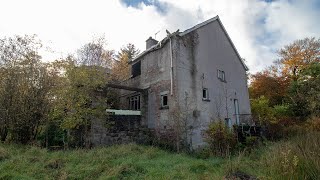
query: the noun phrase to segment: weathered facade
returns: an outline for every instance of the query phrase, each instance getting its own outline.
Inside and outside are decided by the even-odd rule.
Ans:
[[[143,52],[131,62],[132,70],[132,77],[122,84],[126,86],[141,88],[145,90],[144,92],[134,93],[124,90],[121,91],[121,103],[123,109],[130,109],[141,110],[142,114],[141,124],[159,131],[172,128],[178,123],[181,128],[181,122],[186,130],[187,141],[191,147],[196,148],[204,144],[203,133],[211,121],[218,120],[223,120],[228,125],[244,123],[251,113],[248,92],[246,71],[248,70],[229,37],[218,16],[217,16],[183,32],[168,33],[166,38],[159,42],[149,38],[147,41],[147,50]]]

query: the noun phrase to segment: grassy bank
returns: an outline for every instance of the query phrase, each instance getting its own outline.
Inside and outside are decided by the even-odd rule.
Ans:
[[[274,143],[258,148],[249,154],[245,153],[241,153],[233,157],[224,159],[220,158],[199,159],[189,155],[169,152],[153,147],[134,145],[122,145],[105,148],[97,148],[90,150],[54,151],[48,151],[37,147],[0,144],[0,179],[121,179],[125,178],[134,179],[222,179],[230,172],[241,171],[257,177],[261,179],[320,179],[320,133],[311,133],[293,138],[289,140]]]

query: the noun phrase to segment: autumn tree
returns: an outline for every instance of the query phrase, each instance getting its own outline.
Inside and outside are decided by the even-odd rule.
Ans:
[[[112,69],[112,73],[113,79],[119,81],[123,81],[129,78],[131,73],[131,69],[129,65],[129,63],[132,59],[138,55],[140,51],[132,44],[129,44],[122,48],[121,48],[117,55],[116,54],[116,59],[113,64]]]
[[[310,64],[320,62],[320,39],[317,39],[313,37],[311,38],[306,38],[301,40],[297,40],[281,49],[278,53],[279,57],[280,57],[278,61],[275,63],[279,64],[280,70],[285,77],[290,77],[296,80],[301,70],[309,66]]]
[[[282,77],[283,76],[278,76],[274,74],[268,70],[264,70],[263,72],[259,72],[255,74],[251,75],[251,83],[249,89],[251,99],[252,98],[256,99],[262,96],[266,97],[269,101],[268,102],[270,106],[275,106],[273,105],[281,104],[284,100],[287,94],[289,83],[287,79]]]
[[[120,49],[120,50],[116,56],[116,59],[120,59],[121,57],[125,56],[127,57],[129,61],[135,58],[140,52],[140,50],[136,48],[137,47],[133,44],[130,43],[128,44]]]
[[[304,39],[295,41],[288,45],[278,51],[279,59],[271,66],[262,72],[259,72],[251,76],[251,82],[249,90],[251,98],[257,99],[263,96],[268,100],[269,106],[282,105],[285,107],[289,106],[295,117],[301,117],[303,120],[312,114],[317,113],[317,109],[318,105],[314,99],[318,96],[311,96],[318,93],[317,86],[313,83],[317,83],[317,79],[314,73],[310,72],[317,72],[317,66],[320,62],[320,39],[312,38],[306,38]]]

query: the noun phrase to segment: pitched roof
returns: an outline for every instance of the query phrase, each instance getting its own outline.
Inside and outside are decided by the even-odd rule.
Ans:
[[[214,17],[196,25],[193,27],[186,30],[182,32],[179,32],[179,30],[169,36],[166,37],[162,40],[158,42],[159,43],[155,45],[144,51],[131,61],[133,62],[142,57],[148,53],[159,49],[163,47],[163,46],[167,41],[170,37],[175,36],[173,35],[183,36],[206,25],[217,20],[227,37],[232,47],[237,55],[239,60],[243,66],[246,71],[250,70],[249,69],[244,62],[236,48],[233,43],[231,39],[223,25],[218,15]]]
[[[250,70],[249,69],[244,62],[236,48],[233,43],[231,39],[223,25],[218,15],[201,23],[196,25],[193,27],[184,31],[179,34],[181,36],[183,36],[187,34],[204,26],[208,24],[217,20],[220,25],[221,26],[229,41],[232,47],[236,53],[241,63],[246,71]]]
[[[191,28],[188,29],[183,32],[179,33],[181,34],[178,35],[183,36],[195,30],[208,24],[220,18],[219,17],[218,15],[201,23],[196,25]]]

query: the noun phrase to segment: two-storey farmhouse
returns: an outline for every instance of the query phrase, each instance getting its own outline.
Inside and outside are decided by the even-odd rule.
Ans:
[[[130,62],[132,69],[132,77],[123,83],[124,86],[138,88],[144,90],[144,92],[136,92],[121,90],[121,95],[122,109],[141,110],[142,116],[142,123],[149,128],[154,129],[162,130],[174,128],[175,123],[182,124],[189,130],[188,135],[188,140],[192,147],[196,148],[203,144],[203,132],[208,126],[209,122],[213,121],[222,120],[230,127],[234,124],[239,124],[244,122],[246,117],[251,113],[249,99],[247,83],[247,68],[223,26],[218,16],[217,16],[182,32],[177,31],[172,33],[168,32],[168,36],[159,42],[150,37],[146,42],[146,50]],[[180,118],[185,121],[176,120]]]

